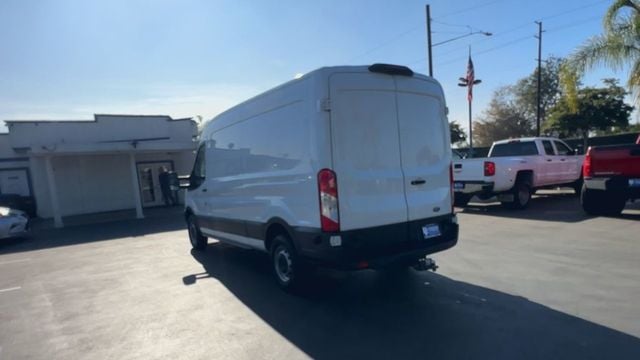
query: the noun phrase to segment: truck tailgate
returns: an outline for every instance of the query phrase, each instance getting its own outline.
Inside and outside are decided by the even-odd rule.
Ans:
[[[454,181],[484,181],[488,179],[484,175],[484,162],[487,161],[487,158],[475,158],[473,159],[468,159],[458,160],[453,162],[453,171]]]
[[[629,145],[625,146],[599,147],[593,148],[591,154],[592,167],[593,175],[597,176],[610,175],[614,175],[630,177],[640,177],[640,145]]]

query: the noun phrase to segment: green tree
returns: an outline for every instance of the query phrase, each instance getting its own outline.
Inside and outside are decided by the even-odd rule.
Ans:
[[[503,87],[495,91],[488,107],[473,125],[474,145],[483,146],[489,146],[494,141],[511,138],[534,135],[531,119],[527,117],[525,109],[519,105],[511,87]]]
[[[552,110],[545,130],[556,132],[562,137],[577,135],[583,138],[585,149],[590,131],[618,132],[629,127],[629,120],[633,107],[625,103],[624,99],[627,93],[624,88],[620,87],[615,79],[606,79],[602,82],[607,86],[598,88],[588,87],[577,91],[577,110],[573,110],[567,97],[563,97]]]
[[[461,143],[466,141],[466,134],[459,124],[455,120],[451,122],[450,123],[450,132],[451,144],[456,144]]]
[[[551,57],[543,63],[541,70],[541,123],[544,123],[548,112],[559,100],[561,96],[560,75],[560,70],[563,63],[564,59],[556,57]],[[537,116],[537,80],[538,70],[536,67],[535,71],[528,76],[519,80],[511,88],[516,102],[524,111],[525,116],[534,123]]]
[[[578,112],[578,82],[585,72],[597,66],[604,65],[615,70],[620,70],[627,66],[631,69],[626,84],[635,96],[635,103],[640,102],[640,1],[634,0],[615,0],[608,10],[603,20],[603,33],[588,40],[569,57],[563,67],[561,80],[567,96],[566,102],[572,112]]]
[[[508,138],[535,135],[534,129],[537,113],[537,69],[529,75],[519,80],[513,85],[503,87],[494,93],[493,98],[487,109],[474,124],[474,144],[481,146],[489,146],[493,141]],[[551,57],[544,64],[541,70],[541,116],[543,125],[549,110],[554,107],[561,97],[561,89],[559,82],[561,66],[564,60],[560,58]]]

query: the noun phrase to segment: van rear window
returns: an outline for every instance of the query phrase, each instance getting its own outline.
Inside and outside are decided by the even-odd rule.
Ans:
[[[520,141],[516,142],[513,142],[494,145],[488,157],[497,157],[520,156],[527,156],[538,155],[538,150],[535,142],[531,141]]]

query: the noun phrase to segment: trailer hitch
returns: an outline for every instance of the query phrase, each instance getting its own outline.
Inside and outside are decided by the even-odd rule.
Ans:
[[[417,271],[426,271],[430,270],[436,272],[438,268],[434,259],[428,258],[424,257],[426,258],[419,259],[417,263],[413,265],[413,268]]]

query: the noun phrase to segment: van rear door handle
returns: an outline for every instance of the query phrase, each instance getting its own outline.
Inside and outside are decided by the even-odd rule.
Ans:
[[[550,162],[552,161],[552,159],[548,159],[545,161]]]
[[[411,185],[421,185],[426,183],[427,182],[423,179],[416,179],[411,181]]]
[[[205,192],[207,192],[207,190],[208,189],[204,188],[200,191]]]

